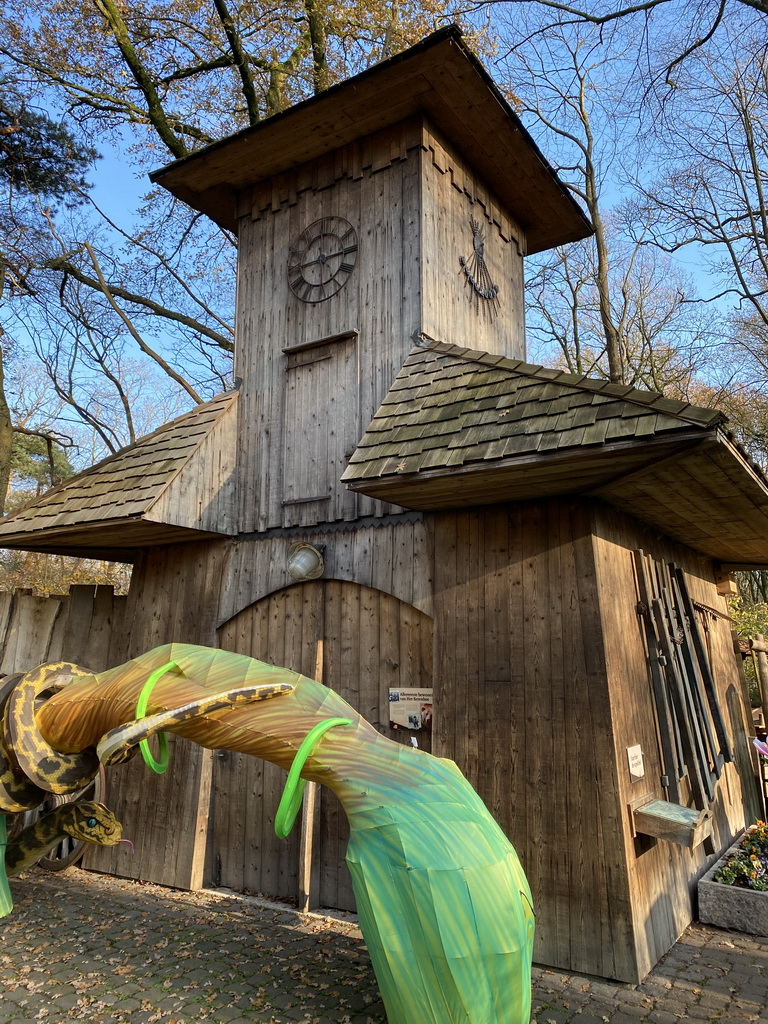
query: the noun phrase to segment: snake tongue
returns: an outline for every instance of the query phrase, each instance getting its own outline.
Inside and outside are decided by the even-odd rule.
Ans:
[[[135,853],[135,849],[134,844],[132,840],[125,838],[121,838],[123,839],[118,840],[118,844],[121,843],[126,843],[130,845],[132,853]]]

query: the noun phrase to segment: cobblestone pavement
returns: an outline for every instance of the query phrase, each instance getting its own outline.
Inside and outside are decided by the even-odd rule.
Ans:
[[[0,950],[0,1024],[87,1022],[110,1024],[297,1024],[383,1024],[386,1020],[367,953],[354,921],[302,916],[279,906],[222,892],[186,893],[72,869],[59,875],[34,869],[12,881],[15,909],[2,923]],[[534,968],[533,1018],[537,1024],[673,1024],[686,1017],[694,1024],[745,1024],[754,1020],[768,1024],[768,941],[694,924],[640,987]]]

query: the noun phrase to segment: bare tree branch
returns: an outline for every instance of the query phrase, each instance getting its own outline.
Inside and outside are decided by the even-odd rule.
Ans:
[[[95,4],[106,20],[111,30],[125,62],[145,98],[148,114],[159,136],[174,156],[178,158],[188,155],[188,150],[171,128],[167,120],[160,98],[149,74],[137,54],[129,35],[127,27],[119,12],[117,5],[111,0],[94,0]]]
[[[114,310],[119,316],[142,351],[157,363],[165,373],[185,390],[196,403],[201,404],[203,400],[191,385],[169,365],[165,359],[145,342],[132,323],[130,319],[118,305],[103,275],[93,248],[89,243],[85,241],[84,246],[90,257],[96,273],[101,290]]]
[[[218,15],[230,46],[234,60],[234,64],[240,77],[248,115],[249,124],[254,125],[260,121],[259,103],[249,65],[247,54],[243,48],[240,36],[235,27],[234,21],[225,0],[213,0]]]

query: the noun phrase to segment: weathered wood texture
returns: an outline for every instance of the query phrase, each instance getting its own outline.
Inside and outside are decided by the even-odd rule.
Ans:
[[[432,569],[428,535],[421,513],[407,513],[399,516],[303,531],[298,538],[293,532],[242,540],[228,548],[227,562],[222,573],[221,594],[217,624],[222,624],[259,599],[287,586],[293,582],[287,571],[288,549],[298,539],[322,549],[325,566],[324,578],[355,582],[392,595],[430,615],[432,611]]]
[[[422,142],[421,203],[421,282],[422,311],[420,321],[423,332],[432,338],[518,359],[525,355],[524,334],[523,256],[527,242],[522,229],[505,211],[479,175],[435,129],[425,123]],[[496,301],[479,298],[468,283],[459,258],[471,261],[473,254],[472,218],[478,225],[483,239],[483,258],[492,282],[499,289]]]
[[[135,843],[134,855],[125,844],[115,847],[93,847],[87,851],[85,865],[94,869],[129,878],[139,878],[181,888],[196,889],[203,884],[210,795],[212,753],[182,739],[170,737],[170,765],[167,772],[159,777],[146,768],[140,757],[109,770],[107,778],[109,804],[124,825],[124,834]],[[173,641],[215,646],[218,599],[222,570],[229,543],[225,541],[203,544],[189,544],[145,551],[135,566],[124,617],[125,642],[110,660],[113,665],[160,645]]]
[[[339,580],[325,580],[293,585],[267,596],[246,608],[219,629],[219,646],[319,678],[342,696],[382,732],[405,743],[410,739],[408,730],[389,730],[389,687],[430,687],[432,676],[432,631],[430,618],[412,606],[370,587]],[[211,841],[215,878],[220,885],[294,898],[299,892],[298,828],[288,840],[278,840],[274,833],[274,818],[287,775],[281,769],[242,755],[229,754],[215,758]],[[322,788],[315,892],[309,895],[311,904],[353,910],[354,899],[344,859],[349,828],[335,796]],[[429,733],[416,733],[421,746],[429,750]]]
[[[120,649],[121,631],[127,598],[115,595],[112,586],[74,585],[67,594],[38,597],[21,590],[0,594],[0,672],[5,674],[26,671],[46,662],[68,660],[100,671],[113,663],[114,652]]]
[[[523,352],[521,232],[471,169],[417,117],[304,165],[242,195],[241,208],[236,374],[243,380],[240,408],[240,529],[245,532],[283,526],[305,526],[383,513],[392,507],[347,491],[338,480],[364,429],[381,403],[410,349],[414,330],[436,331],[450,340],[470,337],[489,351],[519,357]],[[287,270],[291,243],[315,220],[343,216],[354,227],[359,240],[355,270],[341,291],[322,302],[303,302],[290,288]],[[465,283],[459,258],[472,253],[471,216],[484,224],[486,259],[500,286],[500,316],[483,315]]]
[[[234,531],[234,488],[233,471],[236,394],[222,394],[176,419],[110,457],[56,487],[0,524],[3,546],[129,561],[133,561],[141,547],[177,543]]]
[[[435,753],[457,760],[517,849],[531,884],[537,912],[536,962],[620,979],[633,975],[628,879],[623,859],[623,824],[615,767],[608,679],[604,657],[588,508],[581,505],[552,501],[436,515],[428,520],[434,524],[435,576]]]
[[[291,840],[279,844],[273,833],[263,850],[259,844],[272,826],[256,827],[261,805],[253,793],[281,791],[284,772],[253,758],[214,754],[180,740],[172,740],[170,768],[164,776],[153,776],[138,758],[108,772],[110,803],[137,847],[132,857],[127,847],[94,849],[88,853],[87,865],[116,874],[187,888],[199,887],[206,881],[239,877],[241,887],[279,895],[296,895],[297,852]],[[301,592],[288,588],[287,550],[296,537],[279,535],[238,541],[183,545],[146,551],[134,567],[132,585],[123,616],[126,642],[113,653],[111,665],[172,640],[217,646],[217,626],[226,623],[221,635],[233,636],[234,623],[248,623],[256,607],[287,616],[287,625],[277,625],[270,619],[270,631],[257,633],[255,643],[243,635],[232,648],[265,661],[299,667],[314,676],[316,662],[304,633],[315,643],[325,637],[307,608],[305,620],[284,595]],[[339,587],[356,582],[367,593],[385,592],[396,607],[418,606],[411,611],[421,622],[431,610],[431,563],[424,524],[416,513],[352,528],[350,523],[304,533],[301,539],[323,547],[328,581]],[[366,632],[367,654],[360,654],[366,672],[379,676],[377,637]],[[336,668],[342,625],[329,637],[330,651],[324,669],[329,686]],[[381,641],[396,674],[400,660],[386,631]],[[211,802],[212,770],[215,764],[216,798]],[[355,634],[343,633],[345,650]],[[261,857],[268,848],[275,859]],[[406,625],[397,637],[410,635]],[[206,858],[207,836],[212,846]],[[222,810],[226,792],[227,813]]]
[[[607,674],[610,682],[610,702],[620,800],[624,813],[623,843],[632,903],[632,924],[638,977],[644,976],[692,920],[694,883],[711,860],[711,854],[727,847],[738,830],[756,810],[739,663],[734,651],[725,600],[717,595],[713,565],[687,548],[660,537],[630,518],[597,502],[594,507],[594,544]],[[665,799],[651,679],[642,621],[636,607],[639,600],[632,553],[638,547],[660,562],[673,562],[684,570],[687,587],[695,604],[731,745],[734,749],[735,764],[725,764],[712,801],[712,838],[692,850],[632,832],[630,805],[645,797]],[[644,756],[645,778],[632,781],[626,749],[639,744]]]
[[[191,457],[181,465],[166,488],[146,513],[145,518],[150,521],[181,526],[223,534],[233,534],[237,531],[235,467],[237,416],[237,393],[220,396],[210,404],[221,408],[220,416],[212,420],[207,432],[203,433]]]

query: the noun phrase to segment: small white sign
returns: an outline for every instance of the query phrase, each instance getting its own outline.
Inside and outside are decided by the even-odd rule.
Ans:
[[[642,749],[640,745],[636,745],[627,748],[627,754],[630,774],[632,781],[637,781],[644,778],[645,773],[644,768],[644,762]]]

